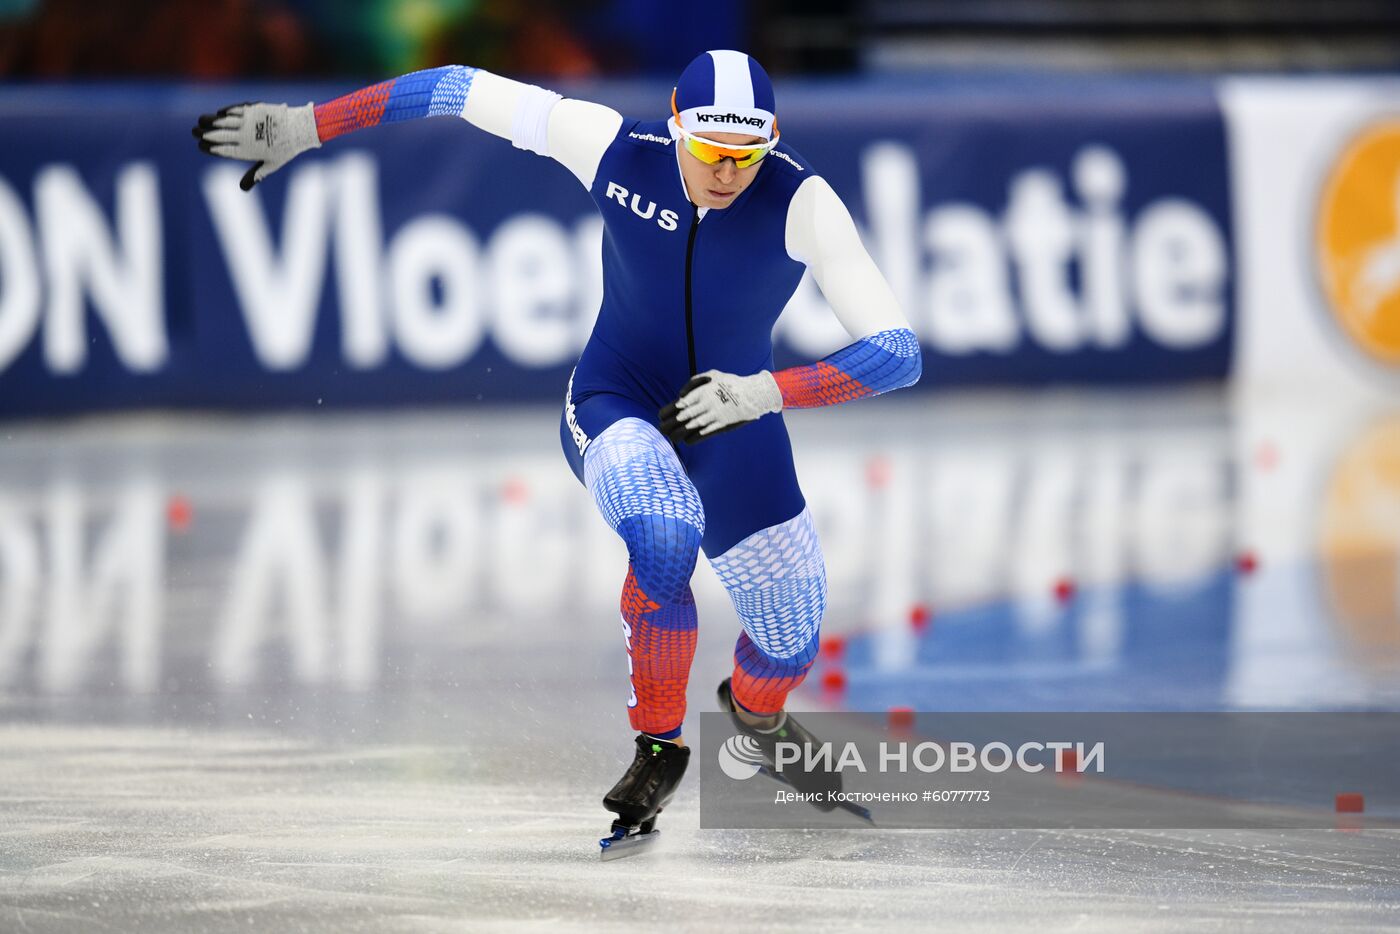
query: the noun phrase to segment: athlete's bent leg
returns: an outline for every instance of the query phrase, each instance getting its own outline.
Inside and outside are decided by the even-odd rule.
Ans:
[[[679,738],[686,707],[686,685],[695,650],[697,619],[695,602],[689,585],[704,530],[704,516],[700,498],[672,448],[654,426],[634,416],[617,420],[590,441],[583,459],[584,481],[605,519],[628,546],[629,566],[622,593],[621,611],[632,679],[629,719],[633,729],[663,739]]]
[[[819,630],[826,603],[826,579],[822,553],[810,513],[805,507],[794,519],[754,532],[710,562],[729,594],[745,629],[737,640],[731,688],[733,698],[745,711],[763,718],[783,710],[788,693],[802,682],[817,656]]]

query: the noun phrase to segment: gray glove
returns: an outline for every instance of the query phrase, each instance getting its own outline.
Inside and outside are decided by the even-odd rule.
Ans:
[[[313,104],[293,108],[285,104],[245,103],[223,108],[216,113],[202,115],[193,131],[201,150],[216,156],[255,163],[242,178],[239,186],[246,191],[304,151],[320,147],[321,143],[317,132]]]
[[[781,392],[772,374],[766,370],[750,376],[741,376],[710,369],[691,378],[682,389],[677,400],[660,410],[660,430],[673,441],[691,444],[754,421],[766,414],[778,412],[784,407]]]

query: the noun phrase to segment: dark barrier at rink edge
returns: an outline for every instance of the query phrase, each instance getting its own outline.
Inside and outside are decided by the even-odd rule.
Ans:
[[[773,768],[766,767],[757,740],[737,732],[726,714],[701,714],[700,774],[701,828],[1319,828],[1400,827],[1400,713],[919,713],[888,724],[885,714],[802,714],[802,724],[820,741],[813,747],[777,740]]]
[[[250,195],[235,184],[242,169],[199,154],[188,131],[198,114],[234,101],[321,101],[353,88],[341,86],[153,88],[13,86],[0,95],[0,415],[158,406],[336,406],[559,399],[598,305],[601,222],[591,200],[565,169],[448,117],[363,130],[298,159]],[[1220,110],[1209,84],[1167,79],[1146,86],[1102,81],[781,86],[782,135],[845,199],[924,343],[924,387],[1223,380],[1234,334],[1234,268],[1225,136]],[[779,323],[778,366],[811,360],[849,342],[807,279]],[[564,86],[560,89],[651,120],[665,115],[669,86]],[[616,223],[650,223],[651,208],[688,211],[677,189],[635,193]],[[746,300],[739,275],[732,301]]]

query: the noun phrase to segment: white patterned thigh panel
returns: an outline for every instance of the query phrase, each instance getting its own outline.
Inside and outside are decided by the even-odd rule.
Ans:
[[[624,418],[614,423],[597,436],[587,448],[584,458],[585,484],[607,522],[615,531],[624,520],[637,516],[662,516],[686,523],[704,532],[704,515],[700,497],[671,446],[655,427],[638,418]]]
[[[820,545],[809,509],[805,508],[797,517],[754,533],[709,562],[728,592],[750,638],[764,653],[774,658],[792,658],[808,647],[819,628],[826,602],[826,577]]]

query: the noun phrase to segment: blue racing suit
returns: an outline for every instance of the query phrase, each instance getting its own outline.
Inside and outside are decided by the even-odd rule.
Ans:
[[[591,192],[603,218],[603,298],[595,327],[570,380],[561,428],[564,450],[576,475],[583,480],[583,454],[589,442],[617,420],[630,415],[657,425],[659,409],[673,400],[690,377],[709,368],[744,375],[773,369],[772,329],[806,269],[786,254],[784,235],[790,200],[807,174],[805,160],[783,142],[761,165],[756,178],[728,208],[700,213],[685,194],[666,122],[625,121],[600,162]],[[700,494],[707,521],[702,546],[707,555],[719,555],[755,531],[792,519],[804,508],[782,415],[778,412],[696,445],[677,444],[677,454]]]

